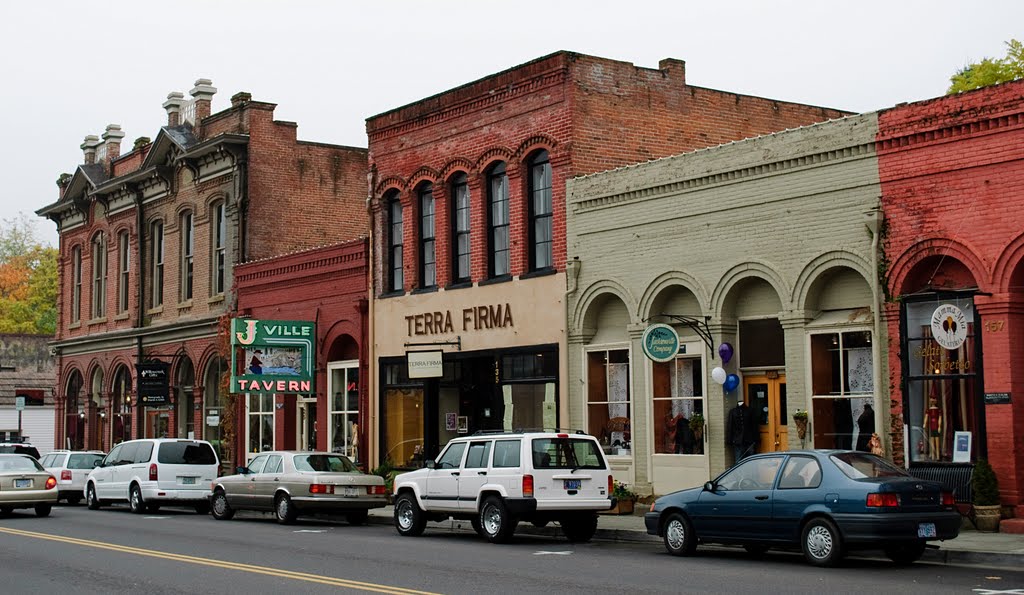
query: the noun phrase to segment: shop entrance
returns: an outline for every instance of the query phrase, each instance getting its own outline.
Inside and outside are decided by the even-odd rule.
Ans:
[[[152,438],[165,438],[170,436],[169,431],[169,422],[170,414],[168,410],[150,410],[146,409],[145,437]]]
[[[744,393],[748,406],[753,408],[758,421],[759,437],[757,452],[771,452],[785,450],[788,446],[787,406],[785,374],[780,372],[769,372],[764,374],[744,376]]]
[[[298,401],[296,420],[297,418],[296,447],[299,450],[318,450],[317,443],[317,405],[315,400]]]

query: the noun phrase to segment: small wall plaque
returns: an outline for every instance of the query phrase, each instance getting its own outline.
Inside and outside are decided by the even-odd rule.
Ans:
[[[1001,392],[999,393],[985,393],[984,400],[986,405],[993,404],[1007,404],[1011,403],[1011,396],[1009,392]]]

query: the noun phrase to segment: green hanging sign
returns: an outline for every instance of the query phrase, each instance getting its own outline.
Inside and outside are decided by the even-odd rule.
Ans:
[[[668,362],[675,358],[679,351],[680,341],[675,329],[667,324],[657,323],[647,327],[642,336],[642,345],[645,355],[653,361],[661,363]]]

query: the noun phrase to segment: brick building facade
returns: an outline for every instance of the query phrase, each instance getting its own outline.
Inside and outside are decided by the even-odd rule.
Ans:
[[[879,112],[878,152],[883,205],[887,226],[881,259],[888,271],[886,320],[893,343],[888,361],[892,400],[894,454],[914,464],[950,464],[957,460],[989,459],[999,478],[1002,504],[1016,507],[1016,517],[1024,516],[1024,355],[1024,210],[1020,209],[1024,169],[1024,82],[1014,82],[961,94],[902,105]]]
[[[131,437],[192,436],[221,443],[224,398],[219,387],[229,359],[217,336],[219,319],[234,313],[234,264],[269,257],[364,234],[369,222],[362,205],[365,198],[366,150],[298,141],[295,123],[273,120],[275,104],[253,101],[247,92],[233,95],[230,108],[211,114],[214,86],[200,78],[186,101],[181,93],[171,93],[164,105],[168,120],[151,143],[139,138],[131,152],[121,155],[122,130],[112,124],[100,138],[88,136],[83,144],[84,163],[59,179],[60,199],[36,212],[56,222],[60,237],[58,330],[54,346],[57,353],[57,442],[74,448],[107,448]],[[169,365],[170,394],[166,402],[139,403],[136,393],[136,363],[161,361]]]
[[[372,187],[373,261],[371,314],[376,375],[372,389],[380,450],[370,457],[402,465],[418,463],[423,450],[432,456],[456,433],[495,428],[566,425],[571,419],[565,398],[569,376],[566,357],[565,298],[567,275],[565,232],[565,183],[571,177],[841,116],[843,112],[701,88],[686,84],[684,62],[664,59],[657,69],[567,52],[559,52],[367,119]],[[428,378],[409,378],[406,351],[442,352]]]

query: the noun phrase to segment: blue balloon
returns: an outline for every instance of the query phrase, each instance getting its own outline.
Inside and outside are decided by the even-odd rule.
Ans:
[[[724,342],[718,347],[718,352],[722,359],[723,363],[728,363],[732,359],[734,352],[733,346],[729,342]]]
[[[727,392],[731,392],[739,386],[740,380],[739,376],[735,374],[729,374],[724,384],[724,390]]]

